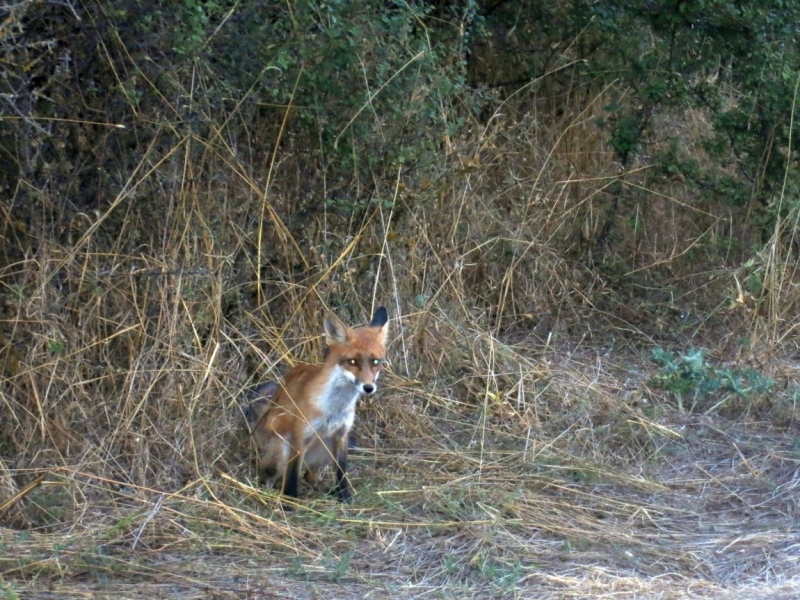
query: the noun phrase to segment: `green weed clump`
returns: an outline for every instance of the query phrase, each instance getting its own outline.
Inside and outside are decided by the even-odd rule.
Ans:
[[[651,351],[652,358],[660,367],[659,372],[650,379],[650,384],[657,388],[670,392],[676,400],[680,411],[691,413],[702,408],[708,414],[736,402],[739,408],[749,409],[772,390],[775,381],[753,367],[715,367],[707,363],[705,356],[706,349],[691,349],[685,353],[676,355],[672,352],[659,347]],[[687,410],[686,402],[691,402]]]

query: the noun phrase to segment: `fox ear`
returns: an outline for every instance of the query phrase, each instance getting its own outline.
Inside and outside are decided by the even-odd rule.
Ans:
[[[324,318],[324,328],[326,335],[326,341],[328,345],[335,344],[343,345],[348,343],[350,338],[349,331],[348,329],[337,316],[330,312],[328,312]]]
[[[388,314],[387,310],[384,306],[380,306],[375,312],[370,323],[370,327],[383,327],[388,321]]]
[[[381,344],[385,345],[388,332],[388,314],[387,310],[383,305],[376,310],[370,323],[370,327],[381,327],[380,336]]]

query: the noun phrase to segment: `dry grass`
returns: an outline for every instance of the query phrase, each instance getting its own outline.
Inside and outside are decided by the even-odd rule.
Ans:
[[[7,591],[40,597],[78,597],[84,594],[130,597],[292,597],[389,595],[393,597],[585,597],[790,598],[798,577],[797,511],[798,457],[795,440],[763,423],[722,425],[705,417],[648,418],[643,409],[651,403],[637,395],[641,382],[621,382],[611,374],[621,369],[596,356],[571,357],[532,377],[542,385],[524,404],[538,413],[538,421],[520,412],[514,402],[498,402],[489,394],[469,408],[429,391],[429,385],[407,386],[408,381],[394,376],[378,399],[362,407],[358,429],[361,446],[353,462],[357,499],[351,507],[311,497],[286,514],[275,496],[253,487],[246,457],[235,464],[213,456],[186,467],[188,479],[180,486],[143,485],[99,475],[108,465],[82,456],[48,471],[42,485],[29,492],[16,518],[28,526],[2,529],[4,553],[0,563]],[[213,440],[203,444],[188,431],[186,444],[213,452],[219,449]],[[575,420],[566,427],[557,419],[568,411]]]
[[[328,185],[324,172],[287,143],[276,155],[242,156],[225,143],[233,119],[218,119],[203,139],[174,131],[142,151],[128,183],[101,213],[74,211],[43,192],[32,209],[11,199],[1,205],[4,236],[0,456],[0,589],[6,597],[261,598],[270,597],[793,598],[800,583],[797,422],[796,283],[790,226],[781,223],[772,253],[743,268],[746,249],[726,246],[744,220],[726,207],[695,206],[676,183],[649,178],[645,163],[620,176],[592,121],[603,91],[542,99],[532,88],[462,140],[450,140],[435,177],[418,180],[396,172],[375,176],[373,196],[393,199],[392,209],[368,203],[353,211],[335,211],[312,197]],[[356,429],[360,445],[352,461],[356,501],[348,507],[312,495],[286,513],[275,495],[256,486],[240,408],[247,386],[280,376],[287,364],[319,356],[322,308],[333,307],[350,323],[364,318],[378,301],[392,313],[391,366],[378,397],[361,403]],[[681,349],[706,344],[720,364],[754,364],[778,381],[770,397],[747,397],[728,411],[681,413],[669,393],[649,385],[656,369],[647,352],[658,343]],[[769,302],[758,307],[736,284],[759,269],[770,286]],[[279,139],[272,122],[241,125],[251,139]],[[594,242],[610,221],[615,239],[600,249]],[[618,207],[610,196],[615,184],[628,191]],[[361,181],[348,191],[362,199]]]

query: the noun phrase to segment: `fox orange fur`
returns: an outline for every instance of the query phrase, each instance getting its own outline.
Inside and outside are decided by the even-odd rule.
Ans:
[[[258,385],[247,397],[253,401],[246,407],[244,412],[256,444],[259,456],[257,464],[261,481],[271,487],[275,485],[276,480],[285,475],[285,463],[280,456],[282,452],[280,441],[264,427],[258,426],[273,404],[274,396],[280,386],[274,382],[267,382]],[[328,438],[324,442],[315,438],[304,453],[301,470],[305,469],[305,480],[315,489],[320,490],[319,471],[334,462],[331,447],[332,438]]]
[[[350,485],[347,478],[348,436],[354,421],[358,396],[374,394],[385,357],[388,328],[388,314],[385,307],[379,307],[368,326],[348,328],[331,312],[324,317],[324,329],[329,350],[322,364],[296,366],[287,373],[282,385],[266,384],[264,398],[256,401],[247,410],[259,452],[258,468],[269,478],[276,479],[283,475],[283,494],[297,498],[299,476],[305,466],[307,481],[315,486],[320,468],[334,462],[337,481],[332,491],[340,501],[351,501]]]

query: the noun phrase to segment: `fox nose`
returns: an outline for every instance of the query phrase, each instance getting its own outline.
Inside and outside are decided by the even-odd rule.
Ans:
[[[362,387],[364,393],[368,395],[369,395],[373,394],[375,390],[375,386],[371,384],[364,384]]]

